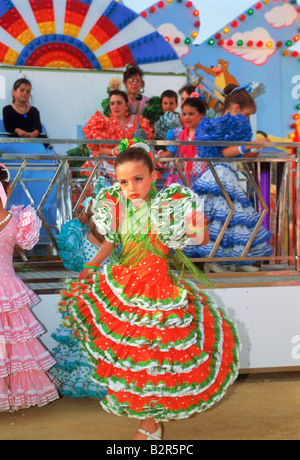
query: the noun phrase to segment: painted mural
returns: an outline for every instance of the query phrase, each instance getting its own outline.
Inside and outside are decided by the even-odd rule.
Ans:
[[[27,67],[72,68],[98,71],[112,69],[122,70],[127,64],[137,63],[147,72],[159,71],[164,63],[164,70],[169,66],[173,72],[184,67],[195,82],[206,85],[211,91],[210,103],[212,107],[222,99],[222,90],[230,81],[242,85],[249,84],[258,89],[257,106],[257,129],[264,132],[273,140],[300,140],[300,78],[299,65],[300,23],[300,8],[296,0],[264,0],[253,5],[221,29],[216,29],[208,39],[197,44],[197,38],[202,26],[200,10],[195,6],[197,1],[175,0],[158,1],[139,13],[127,7],[124,1],[106,0],[0,0],[0,62],[7,66]],[[209,8],[213,2],[205,2]]]

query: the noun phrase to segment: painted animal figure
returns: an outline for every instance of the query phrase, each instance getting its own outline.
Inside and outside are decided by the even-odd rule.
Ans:
[[[209,67],[204,66],[198,62],[193,68],[201,70],[210,75],[214,77],[214,85],[220,88],[220,92],[215,90],[215,95],[223,101],[224,97],[222,93],[223,89],[228,85],[232,83],[236,85],[240,85],[239,84],[233,75],[230,74],[228,70],[229,62],[219,58],[217,65]],[[214,107],[217,101],[216,99],[211,99],[210,103],[210,107]]]

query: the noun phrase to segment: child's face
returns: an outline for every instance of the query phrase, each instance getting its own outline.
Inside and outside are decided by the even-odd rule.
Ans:
[[[122,191],[127,199],[133,202],[134,206],[138,206],[149,199],[149,193],[156,176],[155,172],[150,173],[150,172],[146,164],[142,161],[129,161],[116,166],[116,176],[119,183]]]
[[[181,95],[181,108],[186,99],[190,97],[190,95],[185,91],[183,91]]]
[[[185,127],[188,128],[196,128],[198,124],[199,124],[204,116],[204,115],[199,113],[199,111],[195,108],[188,105],[185,105],[182,110],[183,119]]]
[[[31,86],[23,83],[17,89],[12,91],[13,96],[15,101],[18,102],[28,102],[31,94]]]
[[[111,116],[116,119],[122,118],[125,116],[128,109],[128,105],[122,96],[118,95],[112,95],[110,99],[110,104]]]
[[[178,105],[174,97],[163,97],[162,102],[162,107],[163,113],[166,113],[168,111],[174,113]]]

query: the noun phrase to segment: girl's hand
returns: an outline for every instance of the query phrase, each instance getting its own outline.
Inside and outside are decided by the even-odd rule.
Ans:
[[[27,132],[21,129],[17,128],[16,127],[15,132],[19,137],[28,138],[29,136]]]
[[[85,279],[89,278],[91,270],[89,269],[83,269],[80,273],[78,278],[80,282],[81,281]]]
[[[161,151],[160,149],[157,153],[157,158],[170,158],[172,157],[171,152],[167,151],[165,151],[161,149]]]
[[[260,146],[254,145],[258,143],[263,143],[272,142],[266,137],[265,137],[260,139],[256,139],[253,141],[253,145],[248,149],[256,149],[256,153],[257,152],[262,148],[264,147]]]
[[[82,212],[82,213],[78,218],[81,223],[81,224],[86,225],[89,223],[89,219],[86,213],[84,212]]]
[[[209,231],[207,226],[207,222],[203,214],[194,210],[192,212],[185,220],[186,225],[185,226],[186,235],[193,240],[193,244],[198,245],[206,245],[209,241]]]
[[[250,151],[244,155],[244,158],[257,158],[258,154],[258,152],[256,151],[254,152]]]
[[[36,130],[31,133],[29,135],[30,138],[37,138],[39,135],[40,134],[38,130]]]
[[[267,142],[271,142],[271,140],[269,138],[265,137],[263,138],[257,139],[252,142],[255,143],[260,143]]]

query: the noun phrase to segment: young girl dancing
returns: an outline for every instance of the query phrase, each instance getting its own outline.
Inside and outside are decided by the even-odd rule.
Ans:
[[[230,223],[226,230],[218,248],[214,256],[220,258],[241,257],[245,248],[260,217],[247,197],[241,186],[233,163],[214,162],[213,165],[227,193],[234,205],[235,210]],[[248,89],[231,84],[224,89],[225,96],[224,108],[225,116],[215,119],[204,118],[196,130],[195,141],[252,141],[252,132],[249,118],[256,110],[255,102]],[[197,257],[206,257],[210,254],[230,211],[230,208],[211,170],[207,168],[203,174],[194,182],[193,189],[205,204],[205,214],[209,221],[210,242],[204,247],[197,247]],[[201,146],[197,148],[199,157],[204,158],[257,157],[257,152],[250,152],[255,146],[255,140],[253,145],[248,147],[231,146],[225,148],[217,146],[213,147]],[[246,257],[266,257],[272,255],[272,250],[268,243],[271,234],[262,227],[259,228]],[[225,270],[224,265],[235,268],[235,263],[228,261],[218,263],[206,264],[205,271],[221,272]],[[258,267],[253,266],[253,261],[239,261],[236,265],[247,271],[257,271]],[[259,141],[268,141],[267,137]]]
[[[43,328],[30,311],[29,308],[38,303],[39,299],[15,274],[13,266],[13,253],[15,246],[20,251],[31,250],[38,241],[41,222],[32,207],[15,206],[8,212],[5,208],[10,187],[10,175],[5,166],[0,164],[0,243],[1,247],[0,268],[0,411],[15,411],[36,405],[43,406],[59,398],[54,382],[50,378],[47,371],[54,365],[55,361],[42,345],[37,338],[44,332]]]
[[[94,219],[98,232],[105,236],[103,247],[97,256],[81,273],[78,282],[70,283],[69,290],[64,292],[62,303],[69,312],[69,324],[81,331],[81,344],[97,363],[93,377],[99,384],[107,387],[107,397],[100,402],[104,409],[118,415],[126,414],[141,421],[140,427],[132,439],[160,439],[162,435],[160,423],[174,419],[183,419],[209,408],[224,395],[228,386],[237,378],[239,362],[239,341],[236,329],[223,310],[219,308],[209,296],[171,270],[172,262],[189,262],[179,249],[188,243],[191,238],[198,244],[204,244],[209,240],[205,221],[195,194],[188,188],[181,189],[175,184],[154,196],[155,173],[149,147],[143,141],[121,151],[129,144],[127,140],[121,143],[120,152],[116,159],[115,168],[118,184],[99,192],[93,203]],[[104,266],[103,273],[96,273],[94,268],[100,264],[120,241],[122,249],[116,262]]]

